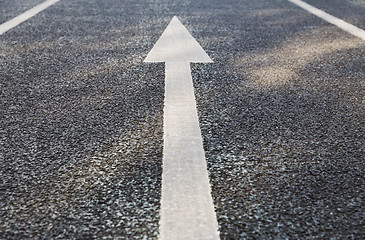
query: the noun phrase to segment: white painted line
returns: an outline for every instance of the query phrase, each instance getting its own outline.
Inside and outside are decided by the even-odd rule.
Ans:
[[[165,62],[165,95],[164,118],[164,138],[163,163],[160,229],[160,239],[164,240],[209,239],[219,239],[218,225],[212,199],[203,145],[197,112],[190,66],[190,62],[213,62],[178,19],[174,17],[146,58],[144,62]]]
[[[344,21],[325,12],[306,3],[300,0],[287,0],[293,3],[311,13],[334,25],[353,35],[362,39],[365,40],[365,31],[355,26]]]
[[[4,33],[20,24],[25,21],[29,19],[50,6],[56,3],[61,0],[48,0],[36,6],[20,15],[0,25],[0,35],[4,34]]]

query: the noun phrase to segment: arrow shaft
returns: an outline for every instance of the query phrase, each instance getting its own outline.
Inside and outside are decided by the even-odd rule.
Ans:
[[[199,124],[190,67],[189,62],[167,62],[165,68],[165,96],[164,119],[164,147],[163,164],[162,187],[160,231],[160,239],[219,239],[217,230],[218,228],[216,217],[212,200],[202,139]]]

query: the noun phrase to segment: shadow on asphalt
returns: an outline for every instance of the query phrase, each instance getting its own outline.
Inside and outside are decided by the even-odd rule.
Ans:
[[[212,189],[222,239],[316,238],[362,238],[364,209],[363,204],[364,170],[364,106],[365,48],[363,42],[323,23],[310,20],[311,16],[299,17],[293,22],[287,20],[272,22],[270,18],[279,19],[282,12],[269,10],[257,13],[256,21],[270,26],[259,39],[245,38],[245,31],[218,39],[210,46],[208,37],[204,39],[214,55],[215,65],[193,65],[193,74],[200,119]],[[250,24],[241,19],[243,29],[250,28]],[[228,24],[235,29],[239,24]],[[220,30],[211,29],[211,35]],[[228,28],[225,33],[236,30]]]

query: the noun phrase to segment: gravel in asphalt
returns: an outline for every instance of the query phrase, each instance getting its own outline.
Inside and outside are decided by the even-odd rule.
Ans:
[[[201,26],[195,29],[205,29],[203,45],[214,53],[215,66],[194,65],[194,76],[200,120],[220,230],[222,239],[360,239],[365,236],[364,219],[365,150],[364,107],[365,51],[364,42],[312,17],[308,14],[280,3],[268,4],[264,1],[257,1],[271,6],[266,9],[251,9],[250,14],[237,19],[230,17],[237,14],[222,10],[209,25],[214,27]],[[227,35],[212,44],[208,36],[223,32]],[[237,26],[247,31],[236,31]],[[232,4],[232,9],[240,9]]]
[[[0,37],[0,239],[101,239],[156,239],[158,235],[159,208],[162,166],[164,75],[164,65],[142,63],[145,57],[175,14],[213,59],[214,64],[192,64],[192,73],[204,145],[221,239],[362,239],[365,235],[365,162],[365,71],[365,43],[284,0],[228,1],[130,1],[63,0]],[[308,2],[361,27],[365,24],[361,10],[365,6],[361,0],[331,1]],[[21,13],[20,8],[8,4],[9,14],[2,19]]]
[[[20,0],[14,0],[12,1],[6,0],[0,2],[0,24],[1,24],[21,14],[26,11],[43,2],[42,0],[26,0],[28,1]]]
[[[164,64],[142,64],[144,54],[152,44],[145,40],[147,28],[158,28],[151,23],[131,23],[128,15],[120,16],[123,5],[84,1],[75,2],[61,1],[61,2],[2,37],[0,83],[1,87],[0,150],[1,187],[0,202],[0,238],[11,239],[42,238],[77,239],[110,237],[135,238],[155,238],[158,233],[159,207],[162,155],[162,116],[164,89]],[[134,12],[132,7],[124,11]],[[48,15],[53,16],[51,25]],[[114,29],[106,28],[110,24]]]

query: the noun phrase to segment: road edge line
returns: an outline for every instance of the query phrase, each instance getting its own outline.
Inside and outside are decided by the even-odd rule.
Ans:
[[[333,16],[311,5],[300,0],[287,0],[298,6],[324,20],[334,25],[351,34],[363,40],[365,40],[365,32],[364,30],[353,25],[343,20]]]
[[[44,2],[43,2],[21,14],[16,17],[15,17],[0,25],[0,35],[1,35],[15,27],[31,18],[40,12],[46,9],[52,5],[56,3],[61,0],[48,0]]]

